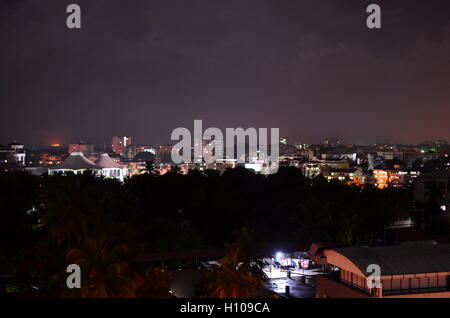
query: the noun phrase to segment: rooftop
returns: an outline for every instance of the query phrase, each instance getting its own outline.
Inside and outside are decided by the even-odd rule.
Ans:
[[[98,166],[102,168],[121,168],[121,166],[112,160],[108,154],[104,153],[105,154],[101,154],[99,158],[95,163]]]
[[[64,162],[54,168],[51,169],[53,170],[100,170],[101,168],[88,159],[80,152],[74,152],[70,154],[70,155]]]
[[[367,266],[371,264],[376,264],[380,266],[382,276],[410,274],[432,273],[443,272],[450,272],[450,244],[438,244],[434,245],[414,246],[394,246],[372,247],[363,247],[341,248],[331,249],[335,252],[344,256],[360,269],[362,273],[366,273]]]

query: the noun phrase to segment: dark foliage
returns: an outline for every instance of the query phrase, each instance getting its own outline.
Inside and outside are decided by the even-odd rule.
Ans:
[[[281,168],[277,174],[264,177],[243,168],[231,169],[220,175],[215,171],[192,171],[187,175],[178,174],[177,170],[161,175],[153,173],[149,162],[149,172],[126,180],[124,184],[110,179],[100,179],[88,173],[83,175],[34,177],[24,173],[0,173],[0,210],[2,214],[0,246],[1,273],[12,274],[26,286],[33,284],[42,287],[57,284],[53,274],[63,271],[66,251],[82,246],[88,238],[105,236],[112,245],[126,244],[130,257],[141,252],[158,252],[183,251],[216,247],[223,247],[225,242],[233,240],[233,233],[242,228],[248,229],[256,239],[258,248],[280,242],[334,241],[345,244],[375,244],[393,208],[409,206],[411,199],[408,191],[396,189],[379,190],[369,186],[363,189],[336,182],[328,182],[322,178],[311,180],[304,178],[300,170],[291,167]]]

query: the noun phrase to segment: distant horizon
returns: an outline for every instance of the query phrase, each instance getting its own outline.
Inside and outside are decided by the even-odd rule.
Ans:
[[[58,142],[47,144],[27,144],[27,143],[17,139],[13,139],[7,142],[0,140],[0,145],[6,146],[10,143],[15,141],[19,143],[24,145],[27,149],[34,148],[39,149],[53,147],[57,147],[54,145],[59,145],[60,147],[64,147],[70,144],[77,144],[81,142],[84,142],[97,148],[104,147],[105,145],[104,143],[99,143],[91,142],[88,140],[82,140],[70,142]],[[439,139],[428,140],[424,140],[420,142],[416,143],[409,143],[395,142],[389,141],[388,143],[384,142],[356,143],[346,142],[342,140],[340,146],[360,146],[383,145],[415,146],[442,141],[449,143],[449,139],[437,138]],[[177,143],[177,141],[170,141],[159,143],[147,143],[135,142],[132,138],[132,146],[154,146],[169,145],[173,145]],[[309,145],[322,145],[323,147],[323,142],[325,139],[320,142],[310,142],[299,139],[298,141],[291,140],[289,137],[285,137],[288,139],[288,145],[293,146],[297,144],[302,143]],[[106,148],[111,148],[111,140],[108,142],[105,141],[106,144]],[[337,138],[336,136],[331,138]]]

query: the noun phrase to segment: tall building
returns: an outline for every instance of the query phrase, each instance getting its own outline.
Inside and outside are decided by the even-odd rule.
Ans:
[[[214,138],[206,139],[202,138],[194,138],[194,163],[200,164],[203,163],[205,155],[211,156],[215,156],[221,154],[223,154],[218,158],[220,159],[224,158],[224,147],[223,140]],[[212,149],[208,150],[207,146],[211,144]]]
[[[131,137],[129,136],[114,136],[112,139],[112,148],[113,152],[119,155],[124,155],[126,147],[130,146],[131,144]]]
[[[223,140],[214,138],[210,138],[212,139],[204,139],[202,142],[202,150],[203,156],[205,155],[209,155],[213,156],[217,155],[222,154],[221,159],[224,157],[224,145]],[[207,147],[210,143],[212,148],[210,151]]]

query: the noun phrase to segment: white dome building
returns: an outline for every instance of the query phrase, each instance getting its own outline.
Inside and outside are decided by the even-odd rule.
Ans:
[[[100,172],[101,175],[107,178],[114,178],[118,179],[123,182],[126,170],[126,168],[124,168],[120,165],[115,162],[110,158],[108,154],[105,153],[100,155],[99,159],[95,162],[96,166],[97,166],[101,169]]]
[[[59,165],[49,169],[49,175],[62,174],[72,173],[77,174],[81,174],[87,171],[92,171],[96,173],[102,169],[84,156],[82,152],[72,152],[66,160]]]

